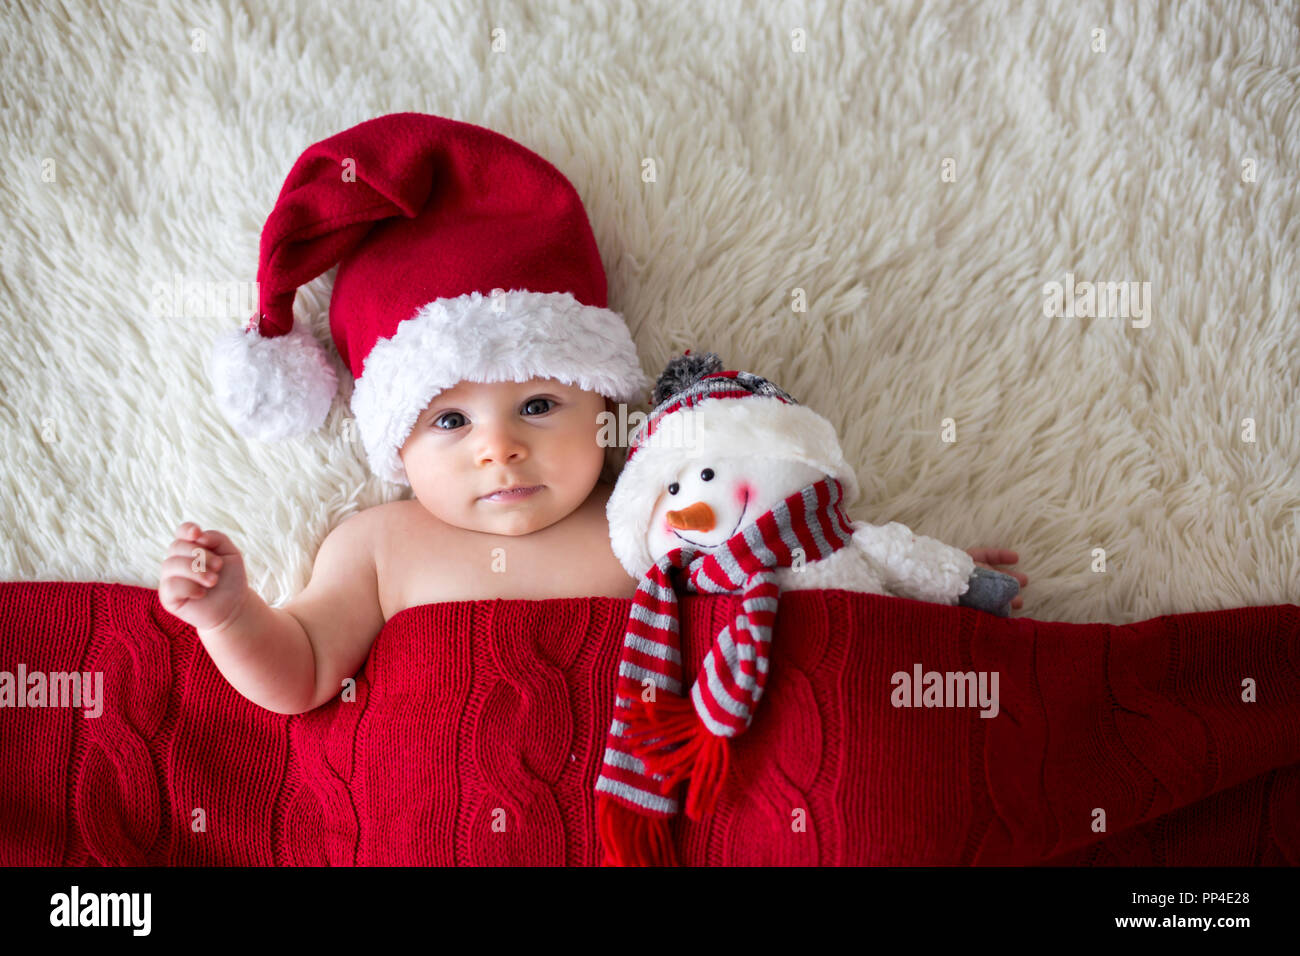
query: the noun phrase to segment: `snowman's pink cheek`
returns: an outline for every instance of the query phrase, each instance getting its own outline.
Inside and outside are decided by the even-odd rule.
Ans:
[[[734,499],[738,508],[744,508],[748,501],[753,495],[753,488],[746,482],[742,482],[737,483],[734,489]]]

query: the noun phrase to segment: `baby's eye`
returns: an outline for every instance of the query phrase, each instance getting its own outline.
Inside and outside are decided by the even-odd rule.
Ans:
[[[458,418],[463,419],[464,417],[461,413],[456,412],[446,413],[433,422],[435,427],[439,427],[439,422],[443,422],[448,418]],[[461,426],[457,424],[441,430],[454,430]]]
[[[542,398],[532,398],[525,404],[525,410],[533,405],[534,403],[541,402],[547,403],[547,407],[542,411],[537,413],[538,415],[543,414],[547,411],[549,411],[551,406],[554,404],[550,399]]]

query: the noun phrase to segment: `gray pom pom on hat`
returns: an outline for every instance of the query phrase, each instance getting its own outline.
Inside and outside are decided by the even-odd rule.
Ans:
[[[652,406],[658,406],[674,395],[686,390],[705,376],[724,370],[724,364],[718,355],[712,352],[706,352],[692,355],[688,349],[684,355],[671,359],[660,374],[652,392],[651,402]]]
[[[706,377],[725,371],[725,365],[717,354],[710,351],[693,355],[689,349],[682,355],[670,360],[660,374],[651,395],[651,403],[656,409],[676,396],[686,392]],[[732,382],[736,387],[743,388],[756,395],[776,396],[791,404],[799,404],[794,398],[770,380],[746,371],[736,371]]]

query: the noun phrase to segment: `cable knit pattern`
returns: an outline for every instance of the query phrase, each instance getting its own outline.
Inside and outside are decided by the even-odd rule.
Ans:
[[[567,766],[574,741],[574,729],[565,675],[588,630],[587,609],[567,602],[555,602],[554,614],[541,616],[535,628],[520,631],[501,618],[502,606],[490,605],[473,637],[484,641],[491,655],[493,684],[477,713],[467,713],[467,743],[472,749],[474,766],[485,788],[475,799],[466,830],[468,862],[475,864],[504,864],[519,860],[534,865],[560,865],[566,863],[567,826],[556,799],[556,787]]]
[[[1284,605],[1160,617],[1124,627],[1002,618],[963,608],[839,590],[799,590],[783,595],[774,634],[769,690],[749,732],[736,740],[733,769],[714,814],[696,824],[681,813],[670,823],[681,861],[689,865],[785,864],[1295,865],[1300,862],[1300,607]],[[389,620],[356,678],[355,696],[294,717],[272,714],[240,698],[217,671],[190,627],[163,611],[153,590],[109,583],[0,583],[0,671],[103,672],[103,715],[56,707],[0,707],[0,865],[598,864],[594,785],[603,754],[629,601],[607,598],[449,602],[406,609]],[[977,707],[895,707],[891,675],[923,671],[997,671],[1000,713],[983,719]],[[698,667],[715,633],[741,609],[738,594],[681,597],[682,647],[687,673]],[[1245,679],[1256,681],[1258,702],[1241,701]],[[1093,831],[1097,810],[1105,811],[1106,831]]]
[[[160,834],[163,802],[161,780],[154,765],[150,745],[159,733],[171,694],[170,641],[158,627],[134,628],[130,610],[107,591],[93,592],[89,620],[99,622],[80,671],[103,673],[104,710],[97,718],[85,719],[81,708],[65,708],[74,721],[83,720],[87,743],[74,772],[78,831],[84,836],[91,859],[98,865],[144,866]],[[122,702],[120,707],[107,706],[109,700]]]

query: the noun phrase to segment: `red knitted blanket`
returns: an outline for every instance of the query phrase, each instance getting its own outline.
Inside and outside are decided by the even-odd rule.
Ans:
[[[630,601],[605,598],[450,602],[407,609],[388,622],[356,680],[355,698],[286,718],[246,702],[222,679],[190,627],[163,611],[154,590],[106,583],[0,583],[0,864],[597,864],[599,860],[594,791],[614,699],[614,680]],[[1165,616],[1128,626],[1049,623],[893,598],[825,590],[788,592],[781,599],[767,692],[752,729],[736,741],[732,770],[714,816],[696,824],[681,814],[672,825],[685,864],[972,864],[1275,865],[1300,863],[1300,607],[1287,605]],[[739,596],[687,595],[681,605],[685,671],[695,673],[714,633],[739,610]],[[99,716],[55,703],[58,673],[102,674]],[[46,706],[16,706],[11,698],[21,664],[30,704],[37,671]]]

